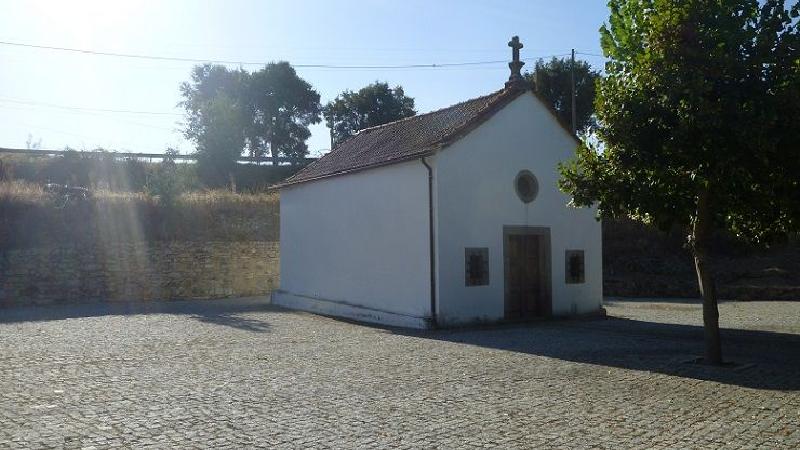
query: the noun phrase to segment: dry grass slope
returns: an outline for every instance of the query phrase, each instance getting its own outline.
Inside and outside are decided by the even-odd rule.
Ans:
[[[238,194],[226,191],[202,191],[183,194],[170,204],[162,204],[158,198],[141,193],[94,190],[92,200],[64,202],[63,198],[45,192],[41,185],[18,181],[0,182],[0,248],[28,247],[67,241],[99,241],[118,242],[145,241],[246,241],[277,241],[279,225],[279,198],[277,193]]]

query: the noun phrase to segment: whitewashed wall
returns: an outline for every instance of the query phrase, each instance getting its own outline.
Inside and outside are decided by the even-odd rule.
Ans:
[[[419,160],[287,187],[281,190],[280,252],[281,268],[280,292],[272,297],[275,303],[316,312],[396,325],[421,326],[430,314],[430,294],[428,194],[427,171]]]
[[[446,324],[503,319],[504,312],[503,225],[549,227],[551,231],[551,265],[553,314],[587,313],[600,309],[602,301],[602,277],[601,224],[594,219],[595,210],[567,208],[569,198],[558,190],[558,162],[572,158],[577,144],[532,94],[524,94],[464,138],[437,155],[436,192],[438,265],[439,321]],[[490,281],[489,286],[465,287],[464,247],[489,247]],[[585,250],[585,284],[565,284],[565,252],[568,248]],[[515,176],[523,169],[529,169],[539,181],[539,195],[533,203],[525,204],[517,197],[514,188]]]

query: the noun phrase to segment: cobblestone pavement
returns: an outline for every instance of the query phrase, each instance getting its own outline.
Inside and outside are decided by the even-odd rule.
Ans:
[[[0,448],[156,447],[161,448],[225,447],[430,448],[797,448],[800,444],[800,303],[723,303],[724,351],[737,365],[732,368],[709,368],[686,362],[703,350],[699,306],[685,302],[609,301],[607,320],[545,322],[497,328],[420,332],[370,327],[280,309],[253,300],[38,307],[0,310]]]

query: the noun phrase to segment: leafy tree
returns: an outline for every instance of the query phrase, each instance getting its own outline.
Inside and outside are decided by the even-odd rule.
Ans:
[[[709,238],[714,230],[727,230],[758,243],[800,227],[800,129],[795,122],[800,115],[800,34],[797,23],[800,1],[791,6],[779,0],[609,0],[610,22],[601,28],[602,48],[610,61],[606,66],[606,76],[600,80],[596,109],[602,150],[585,146],[580,148],[576,159],[562,167],[562,189],[572,194],[575,205],[588,205],[598,202],[601,214],[607,217],[628,216],[666,228],[677,224],[686,228],[702,296],[706,347],[704,361],[718,365],[722,361],[717,302],[709,255]]]
[[[184,82],[180,88],[184,100],[180,103],[188,113],[184,135],[198,145],[206,132],[206,127],[212,120],[207,117],[211,112],[213,101],[223,95],[231,110],[231,117],[237,120],[229,124],[245,136],[245,142],[239,151],[247,151],[252,157],[264,155],[298,157],[306,155],[308,150],[305,142],[311,134],[307,126],[320,122],[319,95],[308,83],[298,76],[288,62],[269,63],[261,70],[251,73],[241,69],[231,70],[223,66],[209,64],[197,66],[193,69],[190,82]]]
[[[547,62],[541,59],[535,63],[534,70],[525,74],[526,80],[533,84],[538,93],[550,103],[560,119],[566,124],[572,124],[572,79],[571,58],[554,58]],[[588,62],[576,59],[575,64],[576,117],[576,128],[579,132],[583,132],[594,125],[593,115],[594,111],[593,105],[596,93],[596,82],[600,77],[599,72],[593,70]]]
[[[162,161],[147,178],[145,186],[145,192],[149,195],[158,197],[160,204],[167,206],[173,206],[178,198],[184,191],[186,187],[182,182],[175,159],[178,154],[176,149],[168,148]]]
[[[33,135],[29,133],[27,138],[26,141],[26,149],[33,150],[37,150],[41,149],[42,144],[42,140],[40,137],[38,140],[34,140],[34,139]]]
[[[204,109],[200,122],[202,133],[197,137],[198,175],[208,184],[214,186],[224,185],[229,182],[233,185],[233,175],[236,163],[236,159],[240,156],[245,145],[245,133],[241,125],[244,121],[242,109],[231,98],[224,94],[217,94]]]
[[[337,144],[362,129],[380,125],[415,115],[414,99],[405,95],[402,86],[396,86],[393,90],[387,83],[375,82],[355,92],[346,90],[323,108],[323,113],[327,126],[331,129],[333,143]]]
[[[243,70],[229,70],[226,66],[207,64],[194,66],[191,75],[191,81],[182,83],[179,89],[184,99],[180,104],[186,111],[186,124],[183,135],[188,139],[196,143],[201,139],[205,131],[205,127],[209,121],[208,115],[212,101],[219,96],[225,96],[238,108],[243,111],[246,109],[245,104],[247,86],[249,82],[250,74]],[[242,129],[247,125],[244,121],[236,126]]]
[[[320,96],[306,81],[299,77],[289,63],[285,62],[269,63],[263,70],[252,73],[247,90],[247,105],[250,119],[247,135],[251,156],[260,156],[266,154],[267,149],[274,156],[303,157],[309,152],[305,142],[310,136],[309,125],[320,122]]]

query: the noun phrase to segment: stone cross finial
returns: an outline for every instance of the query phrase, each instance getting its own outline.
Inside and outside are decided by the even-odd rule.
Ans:
[[[524,87],[525,83],[521,73],[521,69],[524,64],[520,59],[520,49],[523,48],[523,44],[519,40],[519,36],[513,36],[511,40],[507,45],[512,48],[512,62],[509,63],[509,68],[511,69],[511,73],[509,79],[505,84],[506,88],[513,87]]]

